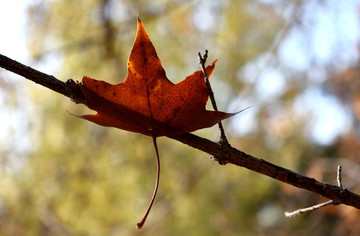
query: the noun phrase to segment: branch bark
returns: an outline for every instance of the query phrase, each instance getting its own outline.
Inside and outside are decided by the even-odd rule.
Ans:
[[[43,86],[48,88],[54,91],[70,98],[76,103],[80,103],[85,104],[85,98],[81,91],[79,87],[74,81],[70,79],[65,82],[59,80],[53,76],[43,73],[28,66],[24,65],[1,54],[0,55],[0,67],[19,75],[23,76],[23,77]]]
[[[360,209],[360,196],[350,191],[339,186],[319,182],[313,178],[308,177],[258,158],[252,156],[230,146],[226,146],[192,134],[188,133],[183,135],[168,137],[212,155],[215,160],[220,164],[224,165],[230,163],[259,173],[270,177],[277,180],[294,186],[299,188],[304,189],[323,196],[336,202],[348,205]],[[85,104],[85,99],[77,83],[70,79],[65,82],[59,80],[53,76],[43,73],[0,54],[0,67],[13,72],[54,91],[70,98],[75,102]]]

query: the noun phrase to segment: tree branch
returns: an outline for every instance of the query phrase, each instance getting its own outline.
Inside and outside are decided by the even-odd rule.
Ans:
[[[330,205],[338,205],[342,203],[333,200],[329,200],[329,201],[324,202],[310,207],[299,209],[295,211],[291,212],[286,212],[283,214],[287,217],[293,217],[297,216],[306,212],[313,211],[324,207]],[[338,166],[337,173],[337,178],[338,186],[341,188],[343,188],[342,181],[341,173],[342,167],[340,166]]]
[[[198,52],[198,60],[205,78],[205,82],[208,89],[209,93],[210,100],[214,110],[217,111],[219,111],[218,110],[214,95],[208,76],[206,70],[206,66],[205,66],[208,55],[208,50],[205,50],[205,52],[203,56],[202,56],[200,52]],[[221,121],[219,121],[218,126],[219,126],[220,134],[220,140],[221,144],[225,145],[229,145],[229,143],[225,134],[225,130],[224,129]]]
[[[1,54],[0,55],[0,67],[1,67],[16,74],[20,75],[36,83],[46,87],[54,91],[70,98],[76,103],[85,103],[85,98],[80,89],[78,85],[71,79],[70,79],[65,82],[59,80],[53,76],[45,74],[30,67],[24,65]]]
[[[230,163],[259,173],[280,181],[312,192],[323,196],[334,201],[360,209],[360,196],[339,186],[319,182],[313,178],[308,177],[252,156],[230,146],[225,148],[221,144],[188,133],[179,136],[169,137],[183,143],[212,155],[216,161],[223,165]],[[85,99],[77,83],[70,79],[66,82],[61,81],[50,75],[43,73],[0,54],[0,67],[13,72],[26,78],[34,82],[42,85],[54,91],[70,98],[77,103],[84,103]]]

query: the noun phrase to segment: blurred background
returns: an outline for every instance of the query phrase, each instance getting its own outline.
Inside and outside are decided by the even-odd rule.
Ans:
[[[251,108],[224,122],[231,145],[255,156],[328,183],[336,184],[336,166],[343,165],[343,185],[352,191],[360,193],[360,82],[359,51],[360,33],[360,0],[291,0],[223,1],[147,0],[19,0],[0,2],[0,53],[65,81],[69,78],[80,80],[84,75],[114,83],[122,82],[127,73],[127,61],[136,33],[136,16],[140,16],[155,47],[170,80],[176,84],[198,69],[197,52],[209,49],[209,62],[219,59],[211,79],[218,105],[222,111],[235,112],[251,105]],[[2,69],[0,76],[0,235],[310,235],[360,235],[359,210],[345,206],[332,206],[294,218],[285,218],[282,213],[326,201],[316,194],[298,189],[245,169],[229,165],[221,166],[210,160],[206,154],[167,138],[158,138],[162,168],[159,193],[144,229],[139,231],[134,227],[144,214],[150,200],[155,182],[156,167],[155,154],[151,138],[117,129],[101,127],[70,115],[87,113],[85,106],[72,103],[69,99]],[[220,136],[217,127],[195,132],[216,142]]]

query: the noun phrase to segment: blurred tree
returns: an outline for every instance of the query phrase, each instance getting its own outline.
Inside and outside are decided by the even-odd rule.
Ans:
[[[39,64],[47,62],[57,64],[56,77],[65,79],[70,77],[79,81],[83,75],[116,83],[121,82],[126,76],[127,60],[136,31],[136,15],[140,15],[171,81],[177,82],[199,68],[196,55],[198,51],[209,50],[211,59],[220,58],[216,70],[211,78],[220,110],[233,111],[252,105],[251,109],[227,123],[231,144],[235,147],[288,168],[334,183],[337,162],[344,165],[344,185],[358,189],[357,159],[358,145],[359,96],[357,54],[352,61],[320,59],[312,45],[316,25],[327,14],[336,15],[341,7],[332,1],[235,1],[191,1],[67,0],[49,1],[39,0],[32,3],[28,11],[28,46],[33,57]],[[22,153],[21,165],[10,165],[13,156],[20,156],[14,148],[7,150],[1,145],[0,235],[132,235],[136,233],[135,224],[142,216],[150,199],[155,179],[155,155],[150,138],[123,131],[97,126],[71,116],[65,110],[80,114],[84,112],[83,107],[73,105],[68,99],[31,84],[25,94],[34,101],[31,122],[24,130],[29,132],[30,153]],[[163,167],[159,193],[147,223],[140,233],[162,235],[307,235],[316,231],[320,235],[356,235],[360,230],[354,222],[359,213],[344,206],[332,207],[291,219],[284,219],[283,211],[306,206],[322,201],[319,197],[234,166],[221,166],[198,157],[204,154],[161,137],[159,144]],[[305,101],[310,88],[314,88],[346,103],[346,112],[353,120],[354,131],[346,132],[326,145],[321,145],[312,137],[311,128],[316,115]],[[197,131],[201,135],[218,139],[217,128]],[[333,56],[338,55],[342,41],[336,39],[330,50]],[[8,83],[1,79],[0,87],[8,92]],[[22,105],[6,100],[7,107]],[[334,32],[332,36],[339,39],[342,35]],[[299,42],[296,51],[290,45]]]

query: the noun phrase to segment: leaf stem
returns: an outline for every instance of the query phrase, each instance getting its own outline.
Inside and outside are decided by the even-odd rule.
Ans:
[[[144,216],[140,222],[138,223],[137,224],[137,228],[140,229],[144,224],[146,220],[154,202],[158,189],[159,185],[160,173],[160,161],[158,149],[157,145],[156,138],[154,135],[152,138],[153,139],[153,143],[155,148],[157,161],[157,173],[156,182],[154,190],[151,201],[147,210]]]
[[[214,110],[217,111],[218,111],[213,91],[211,87],[207,73],[205,67],[206,62],[208,55],[208,50],[205,50],[205,52],[203,56],[202,56],[200,52],[198,52],[198,57],[199,63],[203,72],[205,80],[208,90],[210,99]],[[229,143],[225,134],[225,132],[221,120],[218,124],[220,132],[220,143],[229,145]]]

